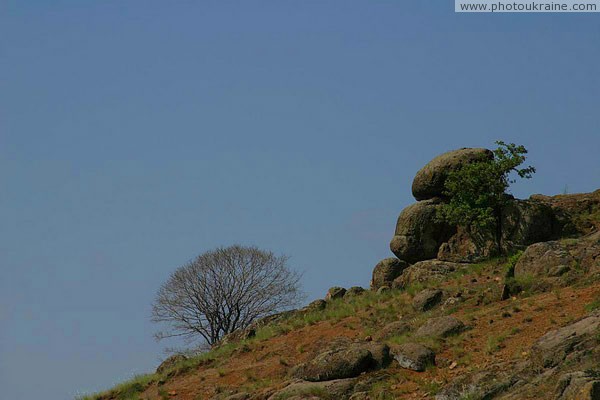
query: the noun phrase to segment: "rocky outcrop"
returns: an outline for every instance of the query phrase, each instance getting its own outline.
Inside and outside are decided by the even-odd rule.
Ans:
[[[558,237],[560,230],[558,223],[550,206],[543,203],[532,200],[528,200],[512,199],[502,211],[502,216],[501,227],[502,235],[501,240],[504,252],[509,253],[522,247],[537,242],[547,240]]]
[[[478,162],[493,159],[493,153],[489,150],[481,148],[462,148],[462,149],[446,152],[434,158],[420,170],[417,173],[413,180],[412,189],[413,196],[418,200],[424,200],[443,196],[445,182],[449,172],[459,169],[460,167],[469,163]]]
[[[506,365],[494,365],[487,368],[489,370],[476,372],[471,374],[461,375],[456,378],[435,396],[435,400],[445,400],[484,399],[488,400],[500,398],[500,395],[517,383],[518,379],[517,374],[513,374],[510,367]],[[518,397],[514,400],[525,398],[523,397]]]
[[[398,217],[394,234],[390,244],[390,249],[398,258],[412,264],[422,260],[438,259],[444,261],[466,263],[479,262],[494,256],[511,253],[520,250],[533,243],[555,239],[571,231],[576,232],[593,229],[594,221],[600,221],[600,190],[591,195],[565,198],[558,200],[541,195],[533,196],[527,200],[519,200],[507,195],[508,202],[502,211],[502,216],[498,228],[469,228],[453,226],[439,218],[439,208],[450,199],[444,197],[444,184],[450,172],[457,170],[466,164],[490,160],[494,157],[490,150],[478,148],[463,148],[437,156],[416,173],[413,183],[413,194],[418,201],[404,209]],[[586,219],[587,224],[582,224],[580,216],[588,212],[592,217]]]
[[[182,354],[176,354],[171,356],[166,359],[157,367],[156,371],[159,375],[174,367],[178,364],[188,359],[187,358],[186,356]]]
[[[548,332],[537,341],[532,348],[531,357],[533,362],[539,366],[544,368],[553,367],[564,361],[568,357],[573,358],[575,354],[581,351],[585,351],[597,346],[597,336],[600,331],[600,313],[595,313],[574,323],[553,331]]]
[[[464,323],[458,319],[452,316],[443,316],[429,319],[415,332],[415,336],[420,337],[445,337],[460,333],[465,327]]]
[[[442,261],[462,263],[474,263],[492,257],[498,253],[498,247],[492,231],[484,231],[472,228],[462,227],[457,227],[456,233],[445,242],[440,245],[437,255],[437,259]]]
[[[384,286],[391,286],[392,282],[409,266],[405,261],[400,260],[397,258],[387,258],[380,261],[375,267],[372,274],[372,278],[370,286],[371,290],[376,290]]]
[[[341,287],[331,287],[328,291],[325,297],[326,302],[327,301],[342,298],[345,294],[346,293],[346,289]]]
[[[318,299],[313,301],[303,308],[302,311],[307,312],[311,312],[320,311],[326,308],[327,304],[328,303],[324,300],[322,299]]]
[[[585,235],[600,230],[600,189],[590,193],[566,194],[553,196],[549,196],[538,194],[530,196],[530,199],[543,203],[551,207],[557,220],[560,231],[559,236],[580,235]]]
[[[440,245],[449,239],[455,231],[454,227],[448,225],[437,217],[437,210],[442,202],[438,199],[430,199],[432,200],[421,201],[406,207],[400,214],[397,221],[394,236],[390,243],[390,249],[399,259],[404,260],[410,263],[414,263],[423,260],[436,258]]]
[[[516,278],[529,276],[531,277],[552,278],[561,276],[572,270],[577,270],[581,272],[600,271],[600,231],[579,239],[569,239],[554,241],[536,243],[528,247],[515,265],[514,274]]]
[[[392,347],[391,352],[394,358],[402,368],[413,370],[419,372],[425,371],[426,367],[435,365],[435,353],[430,349],[420,344],[412,343],[407,343]]]
[[[469,267],[469,264],[465,264],[434,260],[428,260],[416,263],[407,268],[399,277],[395,279],[392,285],[393,288],[405,288],[414,283],[422,283],[444,280],[448,275]]]
[[[353,286],[348,289],[345,293],[343,297],[346,301],[350,300],[358,296],[362,295],[365,291],[365,289],[359,286]]]
[[[581,371],[576,372],[564,374],[558,381],[556,389],[556,400],[595,400],[600,399],[600,377]]]
[[[547,277],[552,275],[550,271],[561,266],[568,270],[575,266],[575,260],[568,250],[569,245],[563,242],[557,241],[552,241],[533,244],[527,248],[515,266],[515,277],[535,276],[542,277]]]
[[[549,240],[558,237],[560,230],[559,224],[549,206],[538,201],[511,199],[503,212],[501,224],[501,239],[499,245],[497,240],[496,233],[492,230],[458,227],[456,233],[446,242],[440,245],[436,259],[454,262],[479,262],[502,253],[510,253],[523,249],[528,245],[536,242]]]

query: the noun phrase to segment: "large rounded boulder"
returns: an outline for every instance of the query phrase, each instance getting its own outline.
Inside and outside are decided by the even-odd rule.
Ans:
[[[327,381],[337,379],[352,378],[358,376],[362,373],[367,371],[385,366],[389,361],[389,347],[385,344],[357,342],[353,343],[344,338],[339,338],[330,344],[329,348],[307,361],[294,367],[289,373],[292,377],[314,382]]]
[[[418,200],[424,200],[443,196],[444,186],[447,177],[450,172],[458,169],[462,166],[470,163],[488,160],[493,158],[493,153],[489,150],[482,148],[464,148],[444,153],[436,157],[418,171],[413,181],[412,188],[413,196]]]
[[[395,279],[408,267],[407,263],[397,258],[392,257],[380,261],[375,267],[372,274],[372,278],[370,286],[371,290],[376,290],[382,287],[386,286],[390,287]]]
[[[437,217],[437,210],[441,203],[440,199],[429,199],[431,200],[420,201],[405,208],[399,215],[397,222],[394,236],[390,243],[390,249],[399,259],[404,260],[410,263],[414,263],[423,260],[432,259],[436,257],[440,245],[448,240],[454,232],[455,228],[449,225]]]

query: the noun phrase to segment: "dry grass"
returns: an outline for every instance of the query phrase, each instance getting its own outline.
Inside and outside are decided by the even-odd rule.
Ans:
[[[176,399],[187,400],[211,398],[219,393],[247,392],[255,393],[265,389],[281,387],[289,368],[314,356],[333,339],[340,336],[356,339],[375,334],[386,324],[400,319],[408,321],[414,330],[429,317],[451,314],[464,321],[470,328],[457,336],[441,339],[416,339],[411,332],[385,340],[390,344],[418,341],[434,349],[438,359],[447,361],[422,373],[403,370],[393,364],[385,370],[369,374],[370,378],[378,377],[369,390],[373,398],[410,398],[414,395],[429,397],[452,379],[471,370],[485,369],[487,365],[501,361],[514,362],[527,358],[527,351],[536,339],[549,330],[561,326],[591,310],[600,307],[600,282],[593,282],[585,287],[563,287],[541,293],[533,286],[513,299],[501,301],[499,296],[506,272],[511,265],[503,258],[475,265],[443,282],[428,282],[414,286],[403,291],[393,290],[380,295],[370,291],[349,301],[340,300],[330,301],[324,310],[298,314],[258,330],[254,338],[237,343],[229,344],[183,362],[162,375],[152,374],[141,376],[103,393],[82,398],[82,400],[108,399],[115,400],[162,400],[165,393],[176,393]],[[465,301],[445,310],[439,307],[426,313],[415,312],[410,305],[413,294],[429,286],[439,287],[450,293],[461,292]],[[458,366],[451,370],[446,367],[449,362],[456,362]],[[524,286],[528,282],[518,282]]]

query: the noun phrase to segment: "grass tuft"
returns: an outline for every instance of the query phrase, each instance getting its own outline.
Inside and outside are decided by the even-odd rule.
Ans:
[[[96,400],[104,398],[111,398],[115,400],[139,400],[139,395],[149,386],[158,379],[159,375],[157,374],[145,374],[143,375],[136,375],[130,380],[120,384],[110,390],[90,395],[86,395],[77,397],[77,400]]]

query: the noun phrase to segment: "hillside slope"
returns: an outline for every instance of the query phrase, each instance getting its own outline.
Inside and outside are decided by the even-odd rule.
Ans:
[[[137,378],[111,390],[86,398],[100,400],[153,399],[334,399],[598,399],[600,390],[600,190],[590,194],[532,197],[551,206],[577,228],[566,238],[534,244],[510,257],[496,257],[477,263],[458,263],[432,260],[415,263],[403,270],[401,284],[370,291],[350,290],[342,296],[314,302],[302,310],[283,314],[251,329],[239,332],[208,353],[162,366],[161,372]]]

